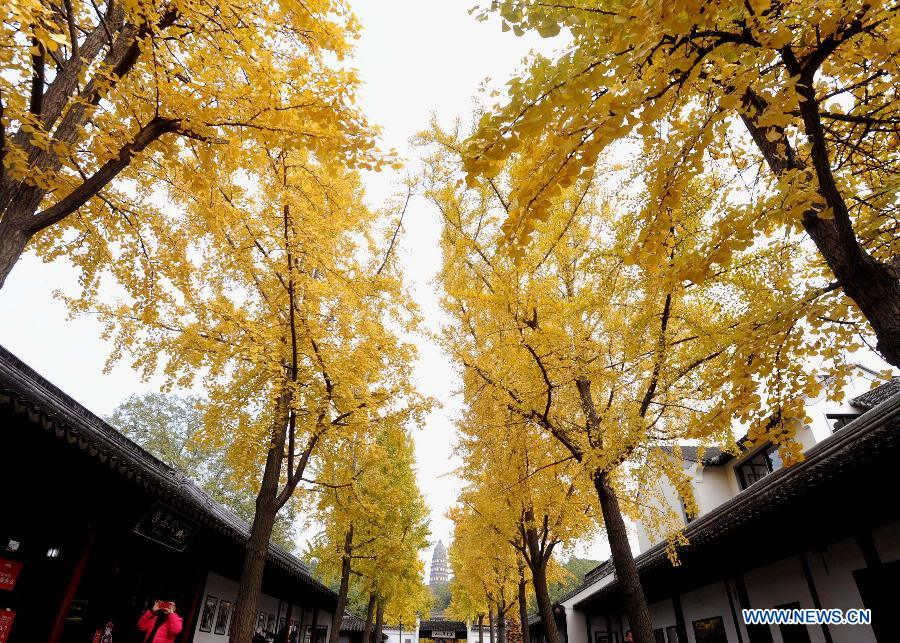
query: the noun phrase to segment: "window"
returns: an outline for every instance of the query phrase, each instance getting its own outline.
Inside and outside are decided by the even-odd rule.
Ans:
[[[728,643],[727,637],[725,631],[723,619],[719,616],[715,617],[693,621],[693,627],[696,643]]]
[[[797,624],[787,625],[781,624],[779,627],[783,643],[810,643],[811,641],[806,625]],[[787,604],[777,605],[776,609],[786,609],[791,610],[796,609],[800,609],[800,602],[793,602]]]
[[[742,490],[747,488],[754,483],[775,471],[782,468],[783,464],[777,450],[777,446],[773,445],[768,445],[753,455],[736,466],[737,477]]]

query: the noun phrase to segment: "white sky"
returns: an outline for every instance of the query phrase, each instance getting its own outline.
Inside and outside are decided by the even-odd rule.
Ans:
[[[548,51],[555,43],[532,36],[516,37],[510,32],[502,33],[498,22],[479,23],[467,13],[475,0],[359,0],[352,3],[364,28],[356,63],[363,79],[362,106],[371,121],[382,126],[384,146],[396,148],[409,162],[409,170],[367,177],[370,203],[375,207],[396,190],[399,181],[419,167],[408,140],[427,127],[433,113],[445,124],[472,111],[472,99],[480,83],[489,76],[501,84],[511,76],[530,47]],[[29,254],[17,264],[0,293],[0,343],[96,414],[106,415],[130,393],[154,390],[153,384],[144,383],[126,364],[120,363],[108,374],[101,372],[110,348],[99,339],[99,326],[91,317],[68,320],[65,307],[51,296],[54,290],[74,283],[75,274],[64,262],[46,266]],[[448,541],[453,527],[445,515],[455,497],[460,483],[449,473],[457,466],[451,454],[454,439],[453,418],[459,408],[456,375],[448,357],[430,342],[420,342],[421,358],[416,374],[420,390],[441,400],[444,406],[431,415],[424,430],[415,433],[419,483],[431,509],[433,541]],[[412,198],[405,218],[402,254],[408,279],[431,329],[437,329],[441,322],[434,278],[441,258],[437,248],[439,229],[437,214],[421,196]]]

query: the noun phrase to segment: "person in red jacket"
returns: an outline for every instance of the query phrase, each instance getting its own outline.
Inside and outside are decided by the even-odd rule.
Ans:
[[[142,643],[174,643],[176,636],[182,631],[183,623],[182,618],[175,613],[175,603],[171,601],[155,601],[152,610],[147,610],[140,618],[138,622],[138,629],[145,633]]]

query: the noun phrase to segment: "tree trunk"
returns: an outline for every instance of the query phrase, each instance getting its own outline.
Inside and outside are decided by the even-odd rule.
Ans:
[[[478,643],[484,643],[483,638],[483,626],[484,614],[479,612],[478,617],[478,624],[479,636]]]
[[[489,603],[489,609],[488,613],[489,619],[489,643],[495,643],[494,615],[493,605]]]
[[[546,567],[551,553],[542,549],[537,531],[534,526],[534,518],[532,510],[528,509],[526,513],[525,538],[528,551],[528,562],[531,573],[537,604],[548,643],[560,643],[559,634],[553,614],[553,607],[549,595],[547,584]],[[553,546],[549,546],[550,552]]]
[[[383,600],[380,596],[377,602],[374,638],[375,643],[381,643],[383,635],[383,626],[384,604]]]
[[[230,643],[251,643],[268,548],[278,508],[277,498],[287,427],[287,422],[282,413],[287,404],[286,398],[283,404],[279,404],[276,411],[270,446],[268,451],[261,485],[256,501],[256,507],[245,555],[234,611],[233,626]]]
[[[523,568],[520,563],[519,570],[518,598],[519,610],[519,614],[521,626],[521,639],[522,643],[530,643],[530,633],[529,629],[527,605],[526,594],[526,589],[527,583]]]
[[[628,534],[615,491],[611,486],[606,472],[599,470],[594,474],[594,483],[599,499],[612,556],[613,565],[624,599],[626,612],[635,643],[655,643],[652,622],[635,561],[628,540]]]
[[[498,608],[497,619],[497,643],[507,643],[506,621],[504,605],[503,608]]]
[[[5,215],[0,222],[0,289],[2,289],[8,276],[12,269],[23,253],[27,243],[32,235],[22,231],[12,224]]]
[[[832,211],[832,218],[821,218],[819,208],[810,209],[802,215],[803,227],[832,271],[845,294],[853,300],[870,323],[877,339],[876,350],[893,366],[900,367],[900,281],[897,274],[900,268],[896,263],[892,266],[879,262],[860,244],[852,224],[845,200],[833,176],[824,132],[821,125],[812,77],[796,85],[802,97],[799,103],[805,131],[811,145],[810,161],[819,187],[818,191]],[[805,163],[798,158],[781,128],[777,126],[766,127],[758,125],[755,116],[742,112],[741,117],[750,134],[774,175],[780,178],[787,170],[808,169]],[[748,89],[743,98],[744,104],[755,109],[758,115],[767,108],[767,101]],[[769,141],[769,135],[774,132],[778,136]]]
[[[559,634],[553,612],[553,607],[550,599],[547,585],[546,566],[546,561],[540,558],[536,559],[532,558],[535,564],[530,566],[537,603],[545,633],[548,643],[560,643]]]
[[[329,643],[338,643],[341,625],[346,606],[349,587],[349,580],[351,568],[352,542],[354,528],[351,524],[346,532],[342,559],[340,589],[339,590],[337,604],[333,617],[331,630],[329,634]]]
[[[376,596],[373,591],[370,595],[367,607],[366,618],[363,632],[362,643],[371,643],[373,618],[375,609]]]

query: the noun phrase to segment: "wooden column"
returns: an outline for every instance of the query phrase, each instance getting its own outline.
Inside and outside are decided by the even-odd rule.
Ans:
[[[177,639],[182,643],[186,643],[191,640],[196,627],[196,623],[199,613],[199,607],[204,595],[208,573],[205,571],[199,571],[199,578],[188,612],[184,620],[184,626],[181,633]],[[229,628],[231,623],[229,619]],[[233,614],[229,618],[233,618]]]
[[[83,576],[95,544],[96,536],[94,529],[89,527],[81,552],[70,577],[56,614],[50,634],[48,638],[48,643],[58,643],[62,635],[66,618]]]
[[[739,622],[729,581],[726,577],[724,581],[726,592],[732,617],[738,640],[738,643],[743,643],[743,637],[741,629],[741,625],[742,621]]]
[[[292,613],[293,607],[293,603],[289,600],[287,609],[286,613],[285,626],[281,635],[279,643],[288,643],[291,624]]]

